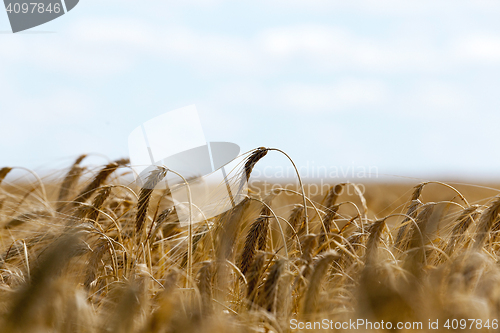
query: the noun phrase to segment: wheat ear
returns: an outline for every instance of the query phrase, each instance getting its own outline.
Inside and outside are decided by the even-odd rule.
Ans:
[[[315,261],[311,277],[308,281],[308,288],[305,297],[302,309],[302,314],[306,317],[314,313],[316,310],[318,299],[319,292],[322,285],[322,281],[326,274],[330,265],[335,259],[339,258],[339,256],[336,252],[332,251],[328,251],[318,257]]]
[[[482,212],[479,218],[475,239],[474,249],[478,250],[479,249],[484,246],[489,235],[490,230],[494,225],[497,220],[498,216],[500,212],[500,195],[496,196],[492,203]]]

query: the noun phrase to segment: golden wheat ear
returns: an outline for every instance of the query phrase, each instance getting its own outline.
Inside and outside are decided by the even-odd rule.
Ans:
[[[412,200],[409,206],[405,217],[401,223],[397,235],[394,245],[396,249],[398,249],[403,252],[407,249],[407,246],[409,241],[409,237],[411,234],[411,226],[414,222],[416,218],[418,213],[418,209],[424,204],[418,199]]]
[[[263,308],[269,312],[274,313],[276,309],[278,287],[280,279],[285,267],[285,260],[283,259],[274,260],[274,261],[270,269],[265,282],[262,289],[262,293],[259,297],[259,303]]]
[[[202,313],[202,315],[207,316],[213,313],[212,298],[212,292],[213,270],[213,264],[210,260],[202,263],[202,267],[200,269],[198,273],[198,282],[197,286],[200,293]]]
[[[478,221],[476,234],[474,240],[474,249],[478,250],[484,246],[485,246],[490,235],[490,231],[498,220],[498,216],[500,212],[500,195],[495,197],[495,198],[491,203],[481,214]]]
[[[321,231],[319,242],[319,246],[320,246],[324,245],[326,241],[327,242],[330,237],[329,235],[331,231],[331,227],[334,220],[340,207],[340,205],[336,205],[332,206],[329,206],[327,213],[322,220],[323,228],[322,233]]]
[[[2,182],[8,174],[13,169],[10,167],[2,167],[4,168],[0,169],[0,185]]]
[[[262,252],[258,252],[251,266],[246,275],[247,283],[247,291],[246,295],[249,302],[251,308],[255,301],[258,296],[258,288],[261,277],[264,271],[264,267],[266,260],[266,254]]]
[[[88,155],[84,154],[78,157],[73,164],[70,169],[67,173],[61,184],[58,197],[57,207],[58,211],[65,205],[65,202],[68,198],[72,189],[75,187],[85,168],[81,167],[80,164]]]
[[[339,196],[342,192],[344,187],[346,184],[345,183],[341,183],[331,187],[326,196],[324,200],[324,204],[323,205],[327,208],[328,208],[336,204],[337,200]]]
[[[301,252],[300,245],[300,238],[305,231],[304,220],[304,209],[303,205],[297,204],[292,210],[288,219],[288,226],[286,236],[287,234],[287,248],[292,249],[293,244],[296,244],[299,252]]]
[[[473,205],[464,209],[463,209],[461,213],[453,223],[454,227],[448,240],[443,246],[445,252],[447,256],[451,256],[459,244],[464,244],[467,237],[466,233],[479,215],[478,208],[481,206],[477,205]]]
[[[381,241],[381,237],[385,226],[385,219],[379,219],[372,224],[368,229],[369,235],[368,240],[366,246],[365,265],[367,266],[376,264],[378,261],[378,246]]]
[[[334,251],[329,251],[324,253],[314,260],[314,264],[311,275],[308,281],[308,286],[302,307],[301,314],[303,318],[307,318],[316,312],[318,301],[319,293],[323,285],[322,281],[325,277],[331,264],[334,260],[339,258],[339,255]]]
[[[71,207],[77,206],[79,204],[83,203],[89,199],[93,195],[95,191],[105,183],[109,176],[121,166],[123,166],[129,163],[129,159],[121,159],[114,162],[109,163],[100,170],[94,178],[87,186],[69,205]],[[68,206],[67,204],[61,208],[61,210]]]
[[[257,163],[259,161],[268,154],[268,149],[264,147],[260,147],[254,150],[254,151],[247,159],[244,166],[244,170],[246,181],[248,182],[253,169]]]
[[[141,189],[139,194],[139,198],[137,206],[137,210],[135,226],[136,232],[139,236],[146,218],[146,217],[150,199],[153,192],[158,183],[160,183],[166,175],[167,169],[162,167],[158,167],[152,171],[148,176],[144,185]]]
[[[245,275],[252,264],[257,250],[265,251],[266,241],[269,228],[269,218],[266,216],[260,216],[253,222],[248,232],[246,237],[244,246],[239,262],[239,267],[243,275]]]

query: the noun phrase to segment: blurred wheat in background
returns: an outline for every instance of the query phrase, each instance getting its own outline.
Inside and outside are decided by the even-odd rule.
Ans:
[[[82,156],[55,180],[15,181],[8,166],[0,169],[0,326],[2,332],[288,332],[293,329],[291,323],[321,321],[344,322],[361,318],[368,321],[391,323],[394,331],[398,322],[421,322],[427,331],[429,321],[440,320],[440,329],[446,320],[478,319],[484,324],[500,317],[500,270],[498,266],[500,197],[497,190],[479,186],[454,186],[437,182],[414,184],[367,184],[364,192],[352,183],[332,183],[325,195],[308,195],[301,183],[293,189],[276,186],[269,192],[258,191],[258,183],[252,183],[247,197],[230,210],[192,226],[192,235],[179,221],[168,189],[151,189],[168,171],[160,170],[151,174],[149,185],[143,188],[123,180],[131,173],[128,160],[119,160],[92,170],[80,165],[86,156]],[[260,148],[250,152],[241,168],[242,176],[250,180],[253,168],[267,153],[268,149]],[[481,331],[475,324],[468,331]]]

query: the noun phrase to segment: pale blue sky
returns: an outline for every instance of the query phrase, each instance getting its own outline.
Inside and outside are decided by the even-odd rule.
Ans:
[[[500,2],[494,1],[305,0],[247,1],[123,1],[82,0],[73,11],[54,21],[21,34],[0,33],[0,165],[19,165],[34,168],[67,166],[78,154],[93,152],[115,158],[127,156],[127,135],[141,123],[165,112],[195,103],[204,122],[207,139],[236,142],[245,150],[260,146],[281,148],[294,158],[299,166],[311,165],[333,167],[376,166],[381,174],[437,178],[460,176],[468,178],[500,178],[499,134],[500,108]],[[0,10],[0,32],[10,29],[6,13]],[[270,156],[263,164],[286,165],[284,158]]]

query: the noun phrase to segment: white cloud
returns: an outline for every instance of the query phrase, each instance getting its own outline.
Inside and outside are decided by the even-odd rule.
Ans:
[[[271,56],[281,61],[300,60],[307,66],[314,68],[318,71],[333,71],[360,70],[381,73],[414,72],[424,70],[436,70],[443,64],[444,60],[440,50],[432,48],[429,41],[419,36],[397,33],[391,36],[380,36],[370,38],[358,35],[344,28],[325,26],[298,26],[282,27],[268,30],[262,33],[262,41],[265,51]]]
[[[456,41],[455,48],[456,55],[464,62],[486,65],[500,65],[500,35],[493,35],[490,33],[476,33],[474,34],[469,34],[460,38]]]
[[[471,10],[485,10],[497,12],[500,11],[500,4],[494,0],[443,0],[439,1],[431,0],[409,0],[405,1],[395,0],[352,0],[348,1],[342,0],[275,0],[271,1],[265,0],[262,3],[274,5],[277,8],[290,7],[295,10],[310,11],[316,11],[320,10],[324,11],[353,10],[360,12],[368,12],[373,15],[374,14],[406,15],[425,14],[431,13],[450,14],[450,12],[464,11],[469,14]]]
[[[150,45],[153,41],[155,30],[152,25],[140,20],[129,18],[114,18],[108,19],[91,17],[87,19],[81,19],[75,22],[70,28],[69,35],[79,41],[94,45],[106,46],[109,48],[126,46],[132,49],[144,47]]]
[[[380,34],[362,34],[353,31],[344,26],[324,25],[294,25],[263,29],[250,36],[235,36],[230,33],[206,32],[180,25],[158,25],[138,19],[122,18],[101,19],[90,18],[77,20],[63,33],[45,38],[34,38],[28,35],[7,39],[0,52],[0,61],[19,66],[28,64],[46,70],[53,70],[85,77],[104,77],[128,72],[145,59],[194,69],[200,73],[263,75],[270,73],[285,73],[291,70],[301,69],[316,73],[334,73],[350,71],[360,71],[382,75],[402,74],[428,72],[454,72],[458,66],[471,65],[500,65],[500,35],[488,33],[463,34],[459,31],[438,43],[431,29],[410,29],[405,27],[388,35]]]
[[[119,56],[109,49],[93,47],[87,43],[82,42],[77,38],[72,38],[72,36],[61,36],[55,34],[47,38],[42,38],[38,35],[16,35],[17,38],[8,39],[4,42],[0,51],[0,63],[9,65],[8,69],[22,69],[27,67],[31,67],[35,70],[39,70],[51,72],[61,72],[65,74],[73,74],[86,77],[91,76],[98,77],[104,75],[116,74],[123,71],[131,65],[128,56]]]
[[[443,111],[448,115],[458,115],[459,111],[467,108],[467,94],[463,93],[457,88],[441,82],[426,82],[425,85],[421,86],[416,92],[417,101],[423,110],[430,110],[430,112],[435,114],[435,110]]]
[[[163,56],[174,58],[175,61],[179,61],[204,70],[212,71],[217,70],[225,72],[234,71],[247,73],[252,71],[259,70],[259,56],[253,48],[252,42],[244,39],[221,35],[201,33],[192,31],[185,29],[178,29],[174,30],[165,30],[162,34],[157,36],[156,43],[159,44],[157,49],[161,50]]]
[[[346,79],[332,85],[312,85],[298,84],[290,85],[281,89],[277,94],[278,104],[284,105],[288,107],[306,112],[315,111],[344,111],[351,108],[358,107],[373,107],[378,106],[386,102],[389,98],[389,90],[383,82],[372,80],[350,79]]]
[[[135,19],[88,19],[78,21],[69,31],[69,35],[78,50],[85,55],[99,54],[102,58],[102,63],[111,67],[121,66],[122,70],[129,69],[133,63],[148,57],[161,62],[174,62],[205,71],[226,71],[250,72],[258,67],[256,59],[257,55],[250,40],[211,33],[206,33],[190,29],[186,27],[166,25],[158,26],[151,23]],[[100,60],[91,58],[91,64],[99,64]],[[108,64],[114,60],[117,64]],[[61,44],[59,48],[65,47]]]
[[[92,122],[92,117],[96,116],[94,112],[94,105],[88,100],[84,94],[71,89],[60,88],[41,95],[34,96],[10,89],[6,90],[0,103],[0,107],[4,110],[9,110],[2,115],[5,122],[10,124],[9,129],[13,134],[27,132],[31,134],[27,139],[32,140],[32,135],[40,134],[48,129],[56,128],[69,122],[84,123],[88,123]]]

